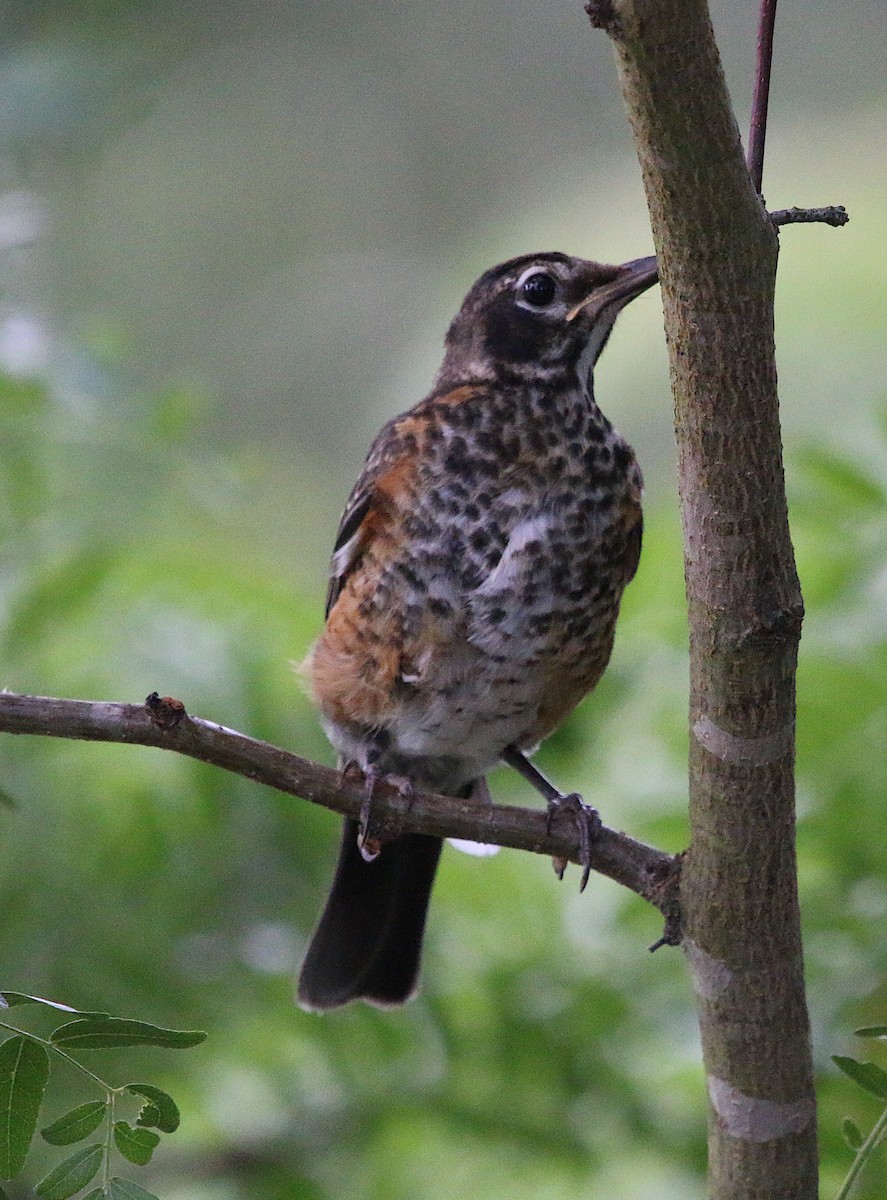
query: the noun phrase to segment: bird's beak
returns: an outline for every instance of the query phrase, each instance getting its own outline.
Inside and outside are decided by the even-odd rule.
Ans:
[[[603,310],[613,307],[617,313],[631,301],[640,295],[658,281],[658,269],[656,256],[649,256],[623,264],[618,269],[618,274],[614,280],[596,288],[568,312],[566,320],[571,322],[580,312],[585,311],[592,323]]]

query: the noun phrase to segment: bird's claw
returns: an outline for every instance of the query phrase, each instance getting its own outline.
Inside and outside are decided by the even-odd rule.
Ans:
[[[368,863],[377,858],[382,848],[382,839],[371,835],[372,806],[374,789],[378,780],[378,774],[371,768],[364,773],[365,787],[358,818],[358,830],[357,845],[362,858]]]
[[[365,769],[354,763],[348,763],[344,769],[343,776],[352,779],[359,778],[363,780],[364,790],[358,817],[358,831],[357,844],[361,855],[366,862],[372,862],[380,853],[386,839],[378,834],[373,827],[373,803],[376,786],[381,781],[395,788],[406,801],[406,808],[408,812],[413,800],[414,790],[411,781],[404,777],[392,775],[384,775],[371,765]]]
[[[579,859],[582,870],[579,891],[584,891],[588,881],[591,869],[591,848],[599,834],[602,824],[598,811],[593,807],[586,804],[577,792],[550,798],[548,802],[546,833],[550,835],[554,813],[565,808],[574,811],[579,839]],[[568,860],[556,856],[552,861],[555,872],[559,879],[563,878]]]

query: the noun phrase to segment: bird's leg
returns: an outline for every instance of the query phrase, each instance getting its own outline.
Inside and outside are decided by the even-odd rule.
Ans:
[[[372,804],[374,791],[379,777],[378,769],[370,765],[364,773],[364,792],[359,813],[357,842],[360,853],[365,862],[371,862],[378,856],[382,848],[382,842],[380,838],[371,835]]]
[[[583,869],[580,885],[580,892],[585,889],[591,869],[591,847],[601,828],[601,819],[596,809],[586,804],[578,793],[565,794],[558,790],[516,746],[507,746],[501,755],[502,761],[516,770],[545,798],[548,807],[546,832],[550,833],[554,813],[560,809],[567,808],[574,811],[579,839],[580,863]],[[558,877],[562,879],[567,863],[565,859],[553,858],[553,865]]]
[[[343,779],[364,781],[364,792],[358,818],[358,837],[357,842],[360,853],[366,862],[371,862],[379,855],[386,839],[377,835],[372,827],[372,808],[375,789],[380,780],[395,788],[406,801],[407,812],[412,804],[414,792],[412,781],[402,776],[383,774],[372,762],[364,769],[358,763],[351,761],[345,765],[341,773]]]

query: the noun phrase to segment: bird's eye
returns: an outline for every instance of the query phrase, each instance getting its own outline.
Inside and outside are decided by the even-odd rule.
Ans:
[[[551,304],[555,297],[557,289],[556,281],[551,275],[545,272],[539,271],[531,274],[520,282],[519,287],[523,299],[529,304],[537,308],[544,308]]]

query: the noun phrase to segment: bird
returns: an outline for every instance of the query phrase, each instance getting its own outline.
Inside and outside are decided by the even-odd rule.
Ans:
[[[369,800],[376,780],[391,779],[408,795],[414,790],[485,800],[485,773],[502,761],[514,766],[545,796],[550,813],[565,803],[576,809],[587,878],[588,848],[600,818],[574,794],[563,796],[535,767],[528,756],[597,684],[609,660],[623,591],[636,572],[642,539],[642,476],[633,451],[596,405],[593,371],[620,311],[659,279],[652,255],[613,267],[554,251],[516,256],[488,270],[473,284],[446,334],[443,360],[428,396],[381,428],[344,509],[332,554],[325,624],[304,665],[322,724],[343,769],[363,776]],[[324,1012],[358,999],[384,1009],[404,1004],[418,989],[423,933],[442,840],[407,832],[380,844],[367,836],[367,807],[361,821],[345,818],[335,879],[302,963],[296,999],[308,1011]]]

